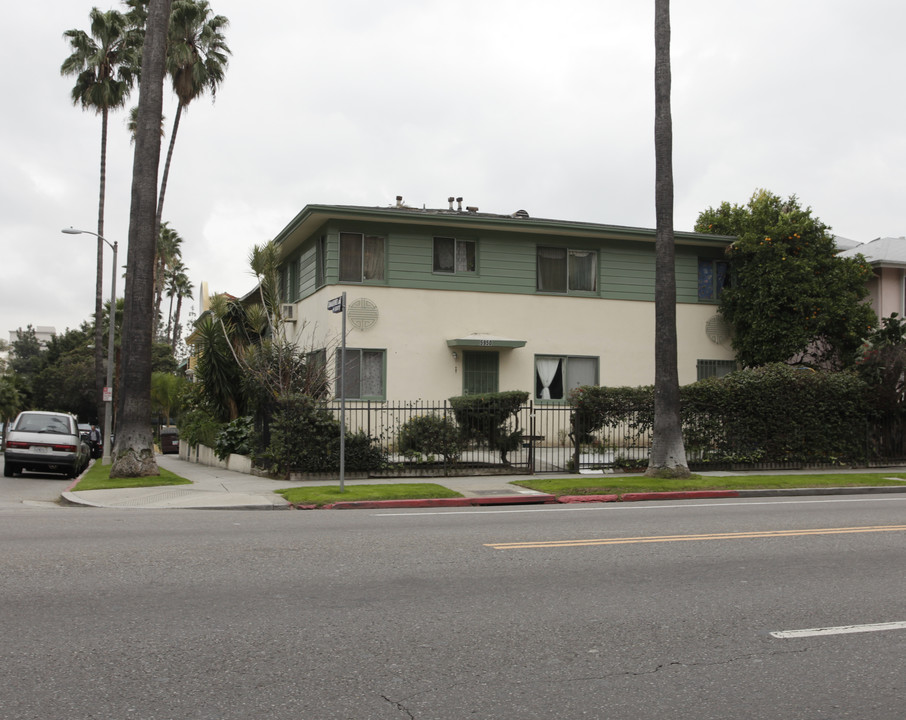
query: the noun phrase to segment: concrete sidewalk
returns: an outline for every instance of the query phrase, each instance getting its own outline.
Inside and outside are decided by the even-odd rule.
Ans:
[[[294,481],[272,479],[203,465],[181,459],[177,456],[157,454],[156,459],[159,466],[191,481],[191,485],[80,491],[67,490],[63,494],[64,499],[73,504],[93,507],[195,509],[292,509],[291,504],[273,491],[284,488],[323,485],[338,485],[340,481]],[[436,483],[474,500],[471,504],[501,504],[499,498],[512,498],[513,502],[541,502],[550,496],[510,484],[514,480],[532,478],[528,475],[487,475],[483,476],[424,478],[389,478],[345,479],[345,486],[366,484]]]
[[[64,491],[63,498],[72,504],[103,508],[188,509],[292,509],[291,504],[273,491],[284,488],[323,485],[338,485],[340,481],[295,481],[277,480],[208,466],[183,460],[176,455],[159,455],[155,456],[159,466],[191,481],[192,485],[184,485],[85,491]],[[345,485],[394,484],[421,482],[434,483],[462,494],[466,499],[406,501],[393,501],[396,507],[526,504],[557,502],[556,497],[510,484],[515,481],[539,477],[530,475],[481,475],[459,477],[346,479]],[[906,481],[902,486],[867,488],[814,488],[782,490],[701,491],[670,493],[637,493],[622,496],[621,501],[814,495],[886,493],[906,493]],[[614,502],[618,496],[578,496],[573,498],[560,498],[559,502]],[[844,470],[835,471],[842,475],[863,472],[906,473],[906,467]],[[389,507],[389,503],[356,502],[340,503],[340,507],[355,508]],[[751,474],[797,474],[796,471],[759,471]],[[719,476],[746,474],[751,473],[710,472],[698,474]]]

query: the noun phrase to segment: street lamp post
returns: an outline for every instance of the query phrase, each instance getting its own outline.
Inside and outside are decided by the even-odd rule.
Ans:
[[[111,278],[111,295],[109,319],[108,348],[106,387],[104,388],[103,397],[105,409],[102,464],[106,465],[111,463],[111,442],[113,379],[115,343],[116,284],[118,242],[112,243],[97,233],[91,231],[75,229],[71,227],[61,230],[66,234],[89,234],[99,238],[113,250],[113,256]]]

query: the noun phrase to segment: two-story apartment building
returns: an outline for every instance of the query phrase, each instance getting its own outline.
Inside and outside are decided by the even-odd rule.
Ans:
[[[863,244],[859,244],[840,253],[840,257],[853,257],[858,254],[863,255],[872,268],[874,275],[868,282],[869,300],[879,318],[888,317],[895,312],[902,318],[906,313],[906,237],[885,237],[875,239]]]
[[[485,213],[450,202],[447,209],[408,208],[398,197],[396,205],[381,207],[308,205],[274,238],[281,257],[281,288],[287,332],[306,350],[320,353],[336,369],[342,316],[328,310],[328,301],[347,293],[347,338],[346,397],[353,399],[396,400],[441,400],[454,395],[511,390],[528,390],[538,402],[564,402],[570,389],[587,384],[638,386],[654,382],[654,348],[655,230],[535,218],[521,210],[509,215]],[[722,374],[735,367],[728,330],[716,314],[719,291],[726,281],[725,248],[733,238],[696,233],[676,232],[678,358],[680,383],[686,384],[706,375]]]

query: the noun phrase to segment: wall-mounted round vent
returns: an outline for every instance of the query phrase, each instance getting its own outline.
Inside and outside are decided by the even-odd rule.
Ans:
[[[369,299],[365,298],[358,298],[350,304],[347,313],[347,317],[354,328],[364,331],[370,329],[377,323],[379,315],[377,305]]]
[[[730,336],[730,328],[724,319],[718,315],[714,315],[707,321],[705,326],[706,334],[711,341],[717,344],[722,344],[728,340]]]

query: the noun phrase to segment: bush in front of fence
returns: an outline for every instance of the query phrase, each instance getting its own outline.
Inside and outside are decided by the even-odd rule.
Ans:
[[[280,400],[277,405],[271,426],[271,441],[261,460],[276,474],[287,475],[291,472],[311,473],[334,472],[339,471],[340,423],[323,402],[304,395],[291,395]],[[345,469],[351,472],[380,470],[386,462],[385,452],[364,431],[345,435]]]
[[[449,399],[463,439],[485,445],[500,452],[501,463],[509,465],[507,454],[519,448],[523,440],[523,434],[518,424],[518,411],[528,401],[529,393],[524,391],[508,391],[503,392],[453,397]]]
[[[415,456],[420,460],[431,462],[435,457],[440,457],[447,461],[455,461],[459,458],[464,444],[458,428],[451,419],[437,414],[429,414],[410,418],[401,427],[397,441],[397,450],[408,456]]]
[[[779,363],[735,372],[721,378],[710,378],[680,388],[684,441],[689,461],[699,463],[754,463],[769,462],[844,463],[864,461],[866,457],[866,437],[869,419],[874,416],[868,385],[853,372],[821,372]],[[653,424],[653,387],[632,388],[582,387],[571,392],[573,440],[578,444],[590,443],[603,433],[619,432],[626,444],[645,445]]]

